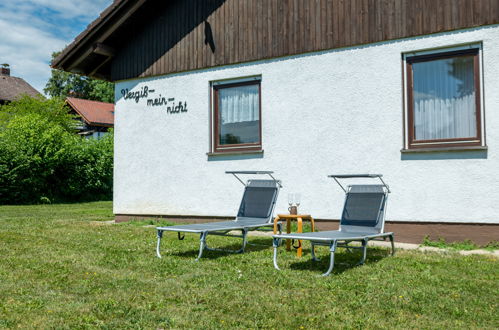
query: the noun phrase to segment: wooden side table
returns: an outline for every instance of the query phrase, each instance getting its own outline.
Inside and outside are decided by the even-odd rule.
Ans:
[[[303,220],[308,220],[311,224],[311,231],[314,232],[315,228],[314,219],[310,215],[278,214],[274,220],[274,228],[273,230],[275,235],[277,232],[277,225],[278,221],[282,220],[286,220],[286,229],[287,233],[291,233],[291,220],[297,220],[297,232],[302,234],[303,230],[303,223],[302,225]],[[302,241],[298,239],[297,257],[302,257]],[[286,249],[289,251],[291,248],[291,240],[288,239],[286,242]]]

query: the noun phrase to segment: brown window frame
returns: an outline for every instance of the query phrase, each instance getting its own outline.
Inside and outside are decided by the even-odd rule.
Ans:
[[[479,59],[480,55],[480,48],[472,48],[461,50],[451,51],[420,55],[411,56],[406,58],[406,80],[407,102],[407,149],[436,148],[446,148],[450,147],[455,148],[464,147],[483,146],[482,133],[482,110],[481,106],[480,63]],[[412,64],[417,63],[461,56],[469,56],[473,54],[474,66],[475,100],[476,114],[476,129],[477,135],[474,137],[427,140],[415,140],[414,113],[413,79]]]
[[[254,80],[230,83],[231,82],[218,84],[213,86],[214,99],[213,102],[213,126],[211,129],[213,145],[213,153],[255,152],[262,151],[262,115],[261,92],[261,79],[254,79]],[[258,98],[259,106],[259,143],[249,143],[225,145],[220,145],[219,140],[219,91],[222,89],[243,86],[247,86],[250,85],[257,85],[259,94]]]

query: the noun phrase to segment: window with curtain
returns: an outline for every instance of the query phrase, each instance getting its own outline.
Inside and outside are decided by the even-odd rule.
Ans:
[[[213,132],[215,152],[240,151],[248,151],[261,150],[260,90],[260,80],[254,80],[236,83],[220,84],[214,85],[214,132]]]
[[[463,50],[433,54],[407,57],[408,134],[409,148],[453,147],[481,145],[480,96],[480,81],[478,57],[479,49],[467,49]]]

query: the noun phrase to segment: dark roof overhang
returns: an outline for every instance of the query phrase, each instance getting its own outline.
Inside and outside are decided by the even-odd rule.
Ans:
[[[111,73],[110,62],[115,54],[115,47],[113,43],[113,37],[122,27],[126,25],[135,12],[137,12],[147,0],[115,0],[111,5],[102,12],[98,18],[88,25],[86,29],[76,37],[74,41],[70,44],[52,61],[51,66],[53,68],[84,75],[105,80],[111,80]]]

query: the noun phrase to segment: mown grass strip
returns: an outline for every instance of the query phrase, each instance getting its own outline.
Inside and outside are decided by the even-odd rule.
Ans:
[[[465,256],[398,250],[396,257],[388,257],[388,250],[381,248],[369,248],[367,264],[361,267],[353,267],[360,255],[341,251],[338,255],[338,265],[330,278],[317,277],[327,266],[327,249],[317,249],[323,261],[313,264],[306,246],[304,258],[297,259],[294,251],[279,250],[283,271],[279,272],[272,267],[271,238],[251,236],[248,252],[241,255],[210,252],[199,262],[194,261],[198,246],[198,235],[186,235],[185,241],[178,241],[175,235],[165,235],[162,260],[154,257],[155,232],[153,228],[132,224],[105,225],[94,221],[112,219],[111,202],[33,206],[0,206],[0,327],[109,328],[234,328],[328,328],[333,327],[460,328],[497,328],[499,321],[498,314],[499,270],[497,259],[483,256]],[[237,246],[239,240],[210,236],[211,245],[223,247]]]

